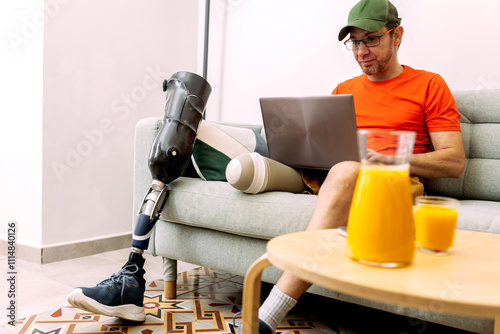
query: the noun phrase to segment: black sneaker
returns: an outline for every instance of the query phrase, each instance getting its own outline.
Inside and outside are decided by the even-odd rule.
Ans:
[[[276,334],[272,331],[271,327],[259,318],[259,324],[258,333],[261,334]],[[243,312],[237,312],[233,317],[233,328],[235,328],[235,330],[236,334],[242,334],[242,329],[243,325],[242,324],[238,325],[236,325],[235,321],[236,317],[240,316]]]
[[[111,275],[111,277],[103,281],[92,288],[79,287],[74,289],[68,297],[68,302],[75,307],[81,309],[97,314],[122,318],[127,320],[143,322],[146,318],[143,303],[145,287],[145,281],[143,277],[145,271],[135,263],[127,262],[118,273]]]

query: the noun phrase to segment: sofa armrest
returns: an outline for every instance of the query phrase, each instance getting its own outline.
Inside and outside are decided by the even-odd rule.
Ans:
[[[148,167],[148,160],[152,143],[161,124],[161,118],[157,117],[149,117],[141,120],[136,124],[134,142],[134,156],[133,189],[133,195],[132,230],[134,229],[136,221],[137,214],[143,199],[151,184],[151,174]]]
[[[158,131],[161,125],[162,118],[158,117],[150,117],[139,120],[135,128],[134,148],[133,199],[133,207],[132,218],[133,216],[132,228],[135,227],[137,213],[144,197],[151,185],[151,175],[148,166],[148,160],[151,146]],[[221,123],[219,124],[254,129],[261,133],[262,130],[262,125],[228,123],[227,123]],[[191,171],[188,166],[188,174],[185,176],[195,176],[195,174],[189,174],[196,172]]]

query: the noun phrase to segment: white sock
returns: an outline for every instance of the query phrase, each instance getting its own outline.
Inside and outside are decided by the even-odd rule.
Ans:
[[[276,332],[277,327],[279,323],[283,320],[286,315],[295,305],[298,301],[285,294],[276,286],[274,286],[269,295],[263,304],[259,309],[259,319],[266,323],[270,327],[273,332]]]

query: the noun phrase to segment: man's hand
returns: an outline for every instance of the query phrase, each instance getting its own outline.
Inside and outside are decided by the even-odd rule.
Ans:
[[[381,154],[376,151],[371,149],[367,149],[367,158],[368,162],[375,164],[379,163],[384,164],[394,164],[394,160],[395,162],[394,156],[386,155]]]

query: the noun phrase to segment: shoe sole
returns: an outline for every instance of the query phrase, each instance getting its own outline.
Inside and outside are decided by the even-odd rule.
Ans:
[[[80,309],[94,313],[113,317],[117,317],[128,320],[141,322],[145,321],[146,316],[145,314],[144,307],[140,307],[135,305],[128,305],[110,306],[104,305],[84,295],[81,289],[74,289],[68,297],[68,302],[75,307]]]

